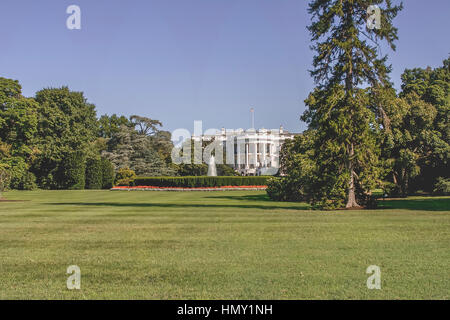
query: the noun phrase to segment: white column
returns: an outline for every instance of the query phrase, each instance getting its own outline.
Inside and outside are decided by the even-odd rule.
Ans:
[[[236,140],[236,150],[237,148],[236,157],[236,168],[239,169],[240,169],[240,165],[241,161],[240,156],[241,155],[240,152],[240,143],[238,137]],[[234,148],[233,150],[233,155],[234,153]]]
[[[257,149],[258,151],[257,145],[257,141],[253,143],[254,149],[254,165],[256,169],[257,166],[258,158],[258,154]]]
[[[242,169],[242,166],[245,165],[245,144],[245,140],[241,139],[238,139],[238,149],[239,155],[238,159],[239,163],[239,169]],[[243,152],[244,154],[242,154]]]
[[[273,161],[273,145],[274,144],[270,143],[269,148],[269,157],[271,165],[272,165]]]
[[[247,143],[245,144],[246,150],[246,160],[245,164],[246,168],[249,168],[249,144]]]
[[[262,148],[263,148],[262,153],[262,160],[263,166],[265,166],[266,158],[266,149],[267,143],[265,142],[261,144]]]

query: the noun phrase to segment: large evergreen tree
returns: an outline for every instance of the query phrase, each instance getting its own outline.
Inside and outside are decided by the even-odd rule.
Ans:
[[[323,207],[356,207],[370,192],[379,176],[377,132],[379,128],[376,121],[376,116],[385,114],[382,110],[374,110],[370,106],[370,96],[371,88],[388,86],[390,67],[386,65],[387,56],[378,56],[379,43],[382,39],[394,50],[394,42],[397,38],[397,30],[392,24],[393,19],[401,9],[401,5],[393,5],[390,0],[312,0],[309,5],[309,12],[313,19],[309,27],[315,52],[311,74],[318,86],[306,101],[308,109],[302,117],[317,134],[313,157],[317,164],[316,179],[312,182],[311,193],[311,202]],[[367,29],[368,9],[369,5],[379,5],[381,9],[381,26],[371,30]]]

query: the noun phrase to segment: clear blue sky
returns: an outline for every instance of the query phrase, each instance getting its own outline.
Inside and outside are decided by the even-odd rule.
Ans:
[[[88,100],[96,105],[98,114],[137,114],[161,120],[166,130],[185,128],[192,130],[194,120],[203,120],[205,128],[248,128],[250,124],[249,107],[255,107],[256,127],[278,128],[281,123],[289,131],[300,132],[306,127],[298,118],[305,108],[303,101],[314,85],[307,71],[311,67],[312,53],[309,48],[307,1],[299,0],[158,0],[136,1],[90,0],[1,0],[0,5],[0,76],[20,80],[25,96],[33,96],[40,88],[67,85],[73,90],[83,91]],[[450,52],[450,0],[404,0],[405,8],[394,22],[399,28],[399,40],[396,52],[389,55],[394,68],[392,78],[399,89],[401,74],[405,68],[439,66]],[[66,8],[72,4],[80,5],[82,13],[82,30],[68,30],[66,26]]]

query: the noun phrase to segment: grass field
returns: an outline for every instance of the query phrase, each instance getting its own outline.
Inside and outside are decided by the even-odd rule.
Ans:
[[[0,202],[0,299],[285,299],[450,299],[450,198],[412,198],[380,202],[383,208],[375,210],[321,212],[308,210],[308,206],[300,203],[281,203],[268,201],[264,191],[177,192],[43,191],[5,193],[5,198],[24,202]],[[370,264],[381,267],[382,290],[368,290],[366,269]],[[81,290],[68,290],[66,269],[70,264],[81,267]]]

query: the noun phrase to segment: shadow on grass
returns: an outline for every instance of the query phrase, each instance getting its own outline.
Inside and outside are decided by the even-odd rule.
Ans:
[[[100,207],[123,207],[146,208],[215,208],[233,208],[250,209],[273,210],[308,210],[309,206],[305,204],[301,204],[294,206],[279,206],[269,205],[247,204],[201,204],[179,203],[130,203],[108,202],[94,202],[90,203],[84,202],[62,202],[60,203],[48,203],[49,205],[62,206],[89,206],[93,207],[97,206]]]
[[[276,203],[269,198],[267,194],[259,194],[255,195],[249,195],[235,196],[237,195],[231,196],[222,196],[224,195],[218,196],[207,196],[204,198],[219,199],[237,200],[256,201],[265,201],[273,203]]]
[[[403,199],[379,200],[378,205],[379,203],[378,209],[406,209],[410,210],[433,211],[450,211],[450,198],[428,197],[430,196],[419,199]],[[225,199],[234,200],[259,201],[269,202],[273,204],[278,202],[273,202],[268,196],[267,194],[256,194],[258,195],[228,196],[206,196],[205,198]],[[307,209],[309,208],[306,204],[303,208]]]
[[[306,203],[282,202],[274,202],[265,194],[259,194],[255,195],[231,195],[205,196],[204,198],[221,200],[219,199],[230,200],[245,201],[248,203],[227,203],[227,200],[222,203],[137,203],[115,202],[62,202],[48,203],[49,205],[60,206],[116,207],[153,208],[233,208],[248,209],[271,210],[309,210],[310,206]],[[450,211],[450,198],[440,198],[426,197],[417,199],[401,199],[379,200],[378,205],[378,210],[389,209],[401,209],[423,211]]]
[[[404,199],[382,200],[378,201],[378,209],[406,209],[410,210],[431,211],[450,211],[450,198],[440,198],[426,197],[428,198],[416,199]]]

